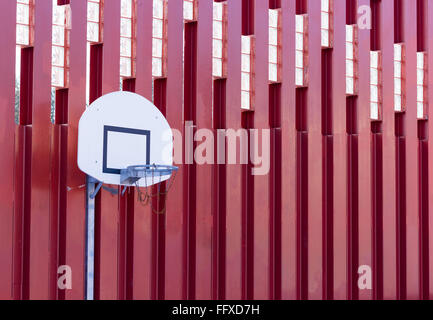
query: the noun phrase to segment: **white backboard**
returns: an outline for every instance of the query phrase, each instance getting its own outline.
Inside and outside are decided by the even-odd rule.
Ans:
[[[173,149],[172,131],[166,119],[156,106],[140,95],[128,92],[120,91],[102,96],[91,104],[83,114],[79,122],[78,143],[78,167],[88,175],[104,183],[109,184],[121,185],[120,176],[120,170],[133,165],[157,164],[162,165],[172,165],[173,159],[172,153]],[[167,180],[170,176],[156,177],[152,178],[142,179],[138,182],[140,186],[147,186]]]

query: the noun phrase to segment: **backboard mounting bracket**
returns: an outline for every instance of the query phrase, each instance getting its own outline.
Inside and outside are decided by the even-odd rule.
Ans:
[[[98,183],[93,193],[91,195],[90,193],[90,198],[93,199],[95,199],[96,196],[100,190],[103,184],[102,182],[98,182]]]

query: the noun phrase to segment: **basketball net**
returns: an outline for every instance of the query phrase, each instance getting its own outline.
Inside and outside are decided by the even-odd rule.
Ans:
[[[173,171],[170,177],[167,181],[161,181],[163,175],[157,171],[158,166],[154,164],[150,168],[150,170],[146,170],[144,178],[145,183],[145,187],[140,187],[138,179],[135,183],[135,185],[137,192],[137,200],[144,206],[150,205],[152,211],[156,214],[165,214],[166,210],[166,196],[169,192],[173,184],[177,174],[177,170],[173,170]],[[152,184],[148,185],[148,178],[152,178],[151,179]],[[162,202],[162,208],[159,208]],[[154,179],[158,179],[159,176],[159,181]]]

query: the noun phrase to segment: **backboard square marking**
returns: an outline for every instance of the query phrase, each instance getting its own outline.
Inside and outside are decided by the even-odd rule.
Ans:
[[[141,135],[146,137],[146,164],[150,164],[150,130],[142,130],[130,128],[110,126],[105,125],[104,128],[103,154],[103,173],[114,174],[120,174],[120,168],[114,168],[108,167],[108,143],[109,133],[120,133],[137,135]],[[125,168],[129,165],[132,164],[128,164]],[[139,164],[134,165],[140,165]]]

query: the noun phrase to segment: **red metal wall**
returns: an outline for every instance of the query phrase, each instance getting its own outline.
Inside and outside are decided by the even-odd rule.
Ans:
[[[431,142],[429,121],[418,121],[416,115],[416,55],[421,38],[428,55],[428,65],[433,65],[433,2],[424,0],[334,0],[334,44],[332,49],[322,50],[320,43],[320,0],[228,0],[228,75],[226,80],[214,80],[212,76],[212,0],[198,0],[198,21],[184,23],[182,0],[168,0],[168,60],[167,77],[152,84],[151,67],[152,1],[137,0],[137,72],[135,80],[125,81],[124,88],[152,99],[152,86],[155,104],[165,113],[171,126],[182,131],[186,120],[193,120],[197,128],[248,128],[271,129],[271,172],[265,176],[251,176],[250,165],[182,165],[168,197],[166,214],[158,216],[136,202],[132,189],[120,197],[103,190],[96,199],[95,299],[416,299],[433,297],[433,194],[433,175],[429,152]],[[57,105],[68,115],[54,124],[50,123],[51,23],[51,1],[35,0],[34,48],[29,48],[23,78],[30,87],[24,90],[28,107],[18,125],[14,123],[15,33],[16,0],[3,0],[0,5],[0,69],[0,299],[84,299],[85,269],[85,177],[76,166],[78,120],[86,103],[86,0],[70,0],[73,20],[70,36],[70,81],[68,89],[57,94],[64,99]],[[119,89],[120,0],[104,0],[104,42],[92,48],[90,99]],[[351,11],[361,4],[378,8],[378,19],[371,30],[359,30],[359,91],[356,99],[345,97],[345,26]],[[255,112],[241,112],[241,35],[252,31],[255,36]],[[379,124],[370,122],[369,57],[372,39],[379,35],[377,45],[383,53],[383,117]],[[268,8],[282,9],[282,83],[271,86],[268,81]],[[308,13],[309,84],[307,89],[295,89],[295,13]],[[393,107],[393,56],[394,32],[401,32],[406,48],[406,113],[397,115]],[[72,266],[72,290],[57,290],[57,266],[65,264]],[[372,266],[373,290],[358,290],[358,267],[362,265]],[[433,72],[429,72],[428,85],[433,86]],[[428,90],[428,100],[433,102],[433,90]],[[251,15],[246,14],[246,7],[254,7]],[[402,4],[401,16],[394,8]]]

